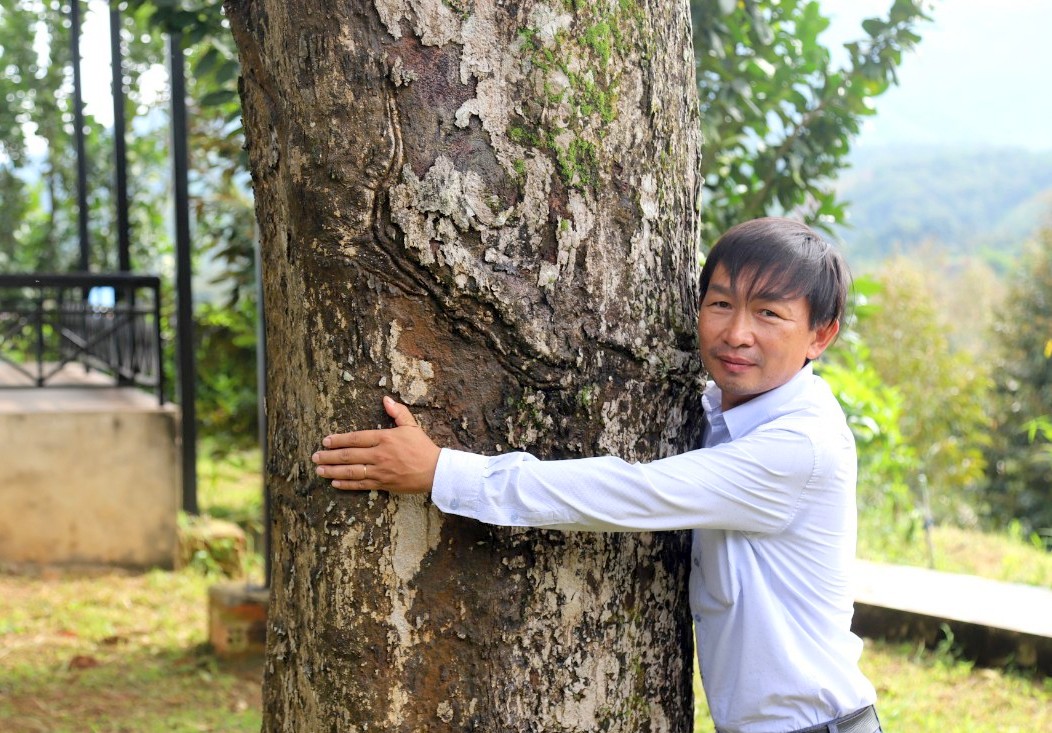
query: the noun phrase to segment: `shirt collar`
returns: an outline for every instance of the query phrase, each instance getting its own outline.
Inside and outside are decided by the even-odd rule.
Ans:
[[[808,363],[786,383],[778,387],[726,411],[722,411],[722,390],[713,382],[709,381],[702,397],[702,405],[710,424],[720,417],[724,420],[732,440],[750,432],[780,414],[782,406],[807,389],[813,372],[812,364]]]

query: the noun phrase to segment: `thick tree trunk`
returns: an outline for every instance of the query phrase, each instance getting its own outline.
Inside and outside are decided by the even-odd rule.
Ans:
[[[227,10],[241,54],[244,115],[262,237],[268,349],[269,488],[274,508],[274,570],[264,694],[266,731],[689,731],[692,727],[690,622],[685,601],[687,539],[683,534],[639,535],[564,533],[493,528],[440,513],[425,499],[343,494],[315,479],[309,459],[324,432],[384,426],[379,397],[390,392],[407,403],[439,444],[487,453],[524,449],[546,458],[610,454],[646,461],[697,442],[694,338],[698,141],[689,15],[683,0],[572,2],[421,0],[227,0]]]

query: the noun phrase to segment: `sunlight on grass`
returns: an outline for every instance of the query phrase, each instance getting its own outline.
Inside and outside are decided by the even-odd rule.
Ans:
[[[0,732],[15,733],[210,731],[240,733],[261,729],[260,659],[241,664],[219,661],[207,647],[207,589],[216,580],[191,570],[172,572],[158,570],[140,574],[114,571],[79,576],[53,572],[30,576],[0,575]],[[913,646],[867,641],[861,666],[878,689],[880,714],[889,733],[1028,733],[1052,729],[1052,680],[990,669],[977,669],[943,649],[932,653]],[[938,569],[1048,586],[1052,583],[1052,556],[1018,534],[997,536],[942,526],[934,534]],[[204,452],[199,486],[201,510],[233,521],[262,522],[259,451],[222,454]],[[868,559],[926,566],[928,554],[922,536],[884,548],[869,532],[875,528],[862,521],[859,546]],[[699,678],[696,673],[695,733],[714,733]]]
[[[262,515],[263,489],[261,469],[261,452],[258,448],[246,450],[238,449],[223,450],[212,444],[204,442],[198,459],[198,498],[200,511],[219,518],[235,520],[242,517]]]
[[[954,659],[949,653],[927,651],[910,644],[892,644],[867,641],[861,667],[878,689],[878,708],[885,728],[890,731],[907,731],[939,733],[1033,733],[1052,729],[1052,682],[1040,676],[1029,676],[992,669],[977,669],[969,662]]]
[[[1001,581],[1052,587],[1052,553],[1045,550],[1039,540],[1025,537],[1016,524],[1004,534],[995,534],[947,526],[938,526],[933,529],[935,570],[971,574]],[[870,561],[925,567],[929,567],[929,556],[926,542],[922,529],[908,537],[888,533],[884,517],[862,513],[859,524],[859,557]]]

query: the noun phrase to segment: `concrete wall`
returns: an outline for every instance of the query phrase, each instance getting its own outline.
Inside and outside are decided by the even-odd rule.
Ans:
[[[130,567],[172,567],[176,553],[177,515],[181,504],[178,443],[178,411],[172,406],[159,407],[156,399],[132,389],[93,389],[10,390],[0,394],[0,562],[14,563],[115,565]]]

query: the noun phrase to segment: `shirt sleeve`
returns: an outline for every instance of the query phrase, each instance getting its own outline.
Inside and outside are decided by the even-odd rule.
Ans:
[[[612,457],[543,461],[523,452],[488,457],[449,449],[441,450],[431,499],[444,511],[499,525],[599,531],[652,531],[698,528],[711,528],[775,534],[792,520],[815,471],[815,449],[806,434],[793,430],[775,429],[758,431],[731,442],[647,463],[631,463]]]

